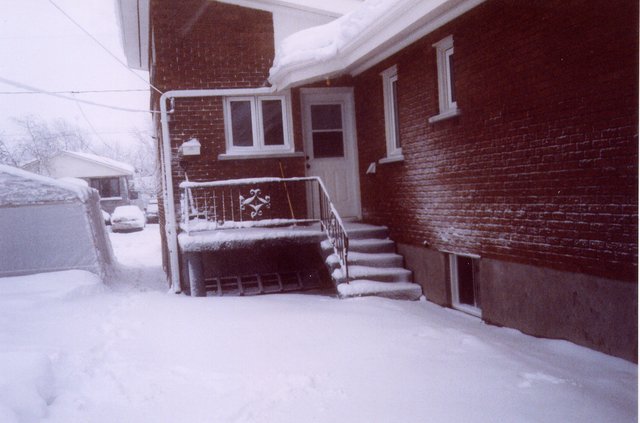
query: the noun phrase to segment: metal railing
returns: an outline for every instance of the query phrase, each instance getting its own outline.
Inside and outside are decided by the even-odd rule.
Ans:
[[[349,239],[343,222],[331,200],[322,180],[317,177],[300,177],[296,178],[254,178],[201,182],[181,182],[181,229],[188,233],[211,230],[257,227],[268,227],[319,222],[322,230],[326,235],[340,261],[344,277],[348,280],[347,258],[349,246]]]

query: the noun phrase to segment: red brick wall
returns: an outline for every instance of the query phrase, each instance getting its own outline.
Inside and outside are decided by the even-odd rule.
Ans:
[[[637,280],[638,42],[637,2],[566,1],[520,2],[495,0],[483,4],[354,79],[355,85],[363,213],[366,220],[391,226],[391,235],[399,242],[450,251],[473,253],[486,257],[628,280]],[[404,162],[378,165],[377,175],[364,175],[369,164],[385,156],[384,121],[380,72],[395,63],[398,67],[399,110]],[[430,124],[428,118],[438,114],[436,55],[432,44],[452,33],[454,39],[457,101],[461,116]]]
[[[153,2],[151,11],[155,41],[156,64],[152,68],[152,83],[162,91],[184,89],[243,88],[266,87],[268,74],[274,55],[274,45],[272,17],[270,13],[211,1],[179,1],[158,0]],[[179,194],[178,184],[185,179],[184,169],[180,167],[177,157],[179,144],[195,136],[201,143],[201,156],[188,159],[186,170],[190,181],[201,181],[256,177],[281,177],[280,163],[287,177],[304,175],[304,158],[232,160],[218,160],[218,155],[225,153],[225,139],[222,97],[202,97],[198,98],[175,98],[175,112],[170,115],[169,130],[171,136],[174,189]],[[157,93],[152,101],[155,108],[159,109]],[[301,142],[296,139],[296,150],[302,151]]]
[[[151,83],[161,91],[191,89],[239,88],[255,88],[267,86],[267,79],[274,55],[273,23],[271,13],[205,0],[153,0],[151,4],[151,21],[154,43],[155,63],[151,63]],[[304,158],[234,160],[218,161],[218,155],[225,152],[225,140],[222,103],[221,98],[205,97],[190,99],[176,98],[174,112],[170,115],[169,128],[172,149],[173,181],[177,214],[180,195],[178,185],[186,178],[177,160],[177,150],[180,144],[191,137],[196,137],[202,144],[201,156],[189,160],[187,166],[188,178],[193,181],[230,179],[252,177],[281,176],[280,162],[286,177],[304,175]],[[154,110],[159,110],[159,93],[152,92],[151,105]],[[159,118],[155,117],[159,148],[163,148]],[[160,206],[160,225],[165,223],[164,207]],[[163,248],[163,264],[168,271],[168,256]],[[296,138],[296,150],[302,151],[301,142]],[[163,245],[166,245],[165,233],[161,230]]]

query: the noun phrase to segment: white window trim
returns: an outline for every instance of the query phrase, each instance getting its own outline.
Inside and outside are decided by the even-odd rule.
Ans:
[[[452,81],[450,63],[448,59],[450,55],[454,54],[453,36],[450,35],[432,45],[436,50],[437,66],[438,90],[439,114],[430,118],[429,121],[431,123],[452,117],[460,114],[457,103],[457,101],[452,101]]]
[[[380,160],[380,163],[387,163],[391,161],[399,161],[403,159],[402,151],[402,147],[397,147],[397,137],[396,128],[399,123],[397,121],[397,98],[394,97],[393,90],[393,83],[398,81],[397,64],[380,73],[383,83],[383,93],[384,105],[385,123],[386,145],[387,155],[385,159]]]
[[[449,253],[449,264],[450,274],[452,307],[455,309],[480,318],[482,317],[482,311],[480,308],[465,304],[460,303],[459,294],[459,286],[457,266],[457,257],[468,257],[474,259],[479,259],[480,257],[476,255]]]
[[[283,95],[251,96],[242,96],[226,97],[224,100],[224,118],[226,142],[226,148],[225,157],[234,156],[250,156],[259,155],[263,156],[276,155],[280,155],[294,152],[294,148],[291,118],[291,105],[289,92]],[[237,146],[233,145],[233,136],[232,132],[230,103],[234,101],[249,101],[251,105],[251,115],[253,135],[253,146]],[[263,120],[261,102],[269,100],[280,100],[282,104],[283,127],[284,145],[269,146],[264,144]]]

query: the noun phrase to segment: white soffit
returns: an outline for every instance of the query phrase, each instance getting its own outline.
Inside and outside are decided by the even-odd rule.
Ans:
[[[274,12],[280,11],[283,9],[292,9],[333,17],[339,17],[356,9],[362,4],[363,0],[216,0],[223,3],[232,4],[249,8]]]
[[[117,17],[120,29],[121,40],[128,66],[133,69],[144,70],[148,70],[149,59],[148,55],[149,49],[149,0],[116,0],[117,10]]]

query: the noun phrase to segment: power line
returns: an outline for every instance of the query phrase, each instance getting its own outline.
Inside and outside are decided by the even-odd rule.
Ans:
[[[96,130],[96,129],[85,113],[81,105],[74,96],[75,102],[76,105],[81,114],[93,133],[103,144],[108,145],[108,144]]]
[[[95,42],[113,58],[119,63],[123,66],[129,71],[137,77],[142,80],[158,93],[163,94],[161,91],[148,81],[143,78],[135,72],[125,63],[118,57],[114,54],[96,38],[88,31],[76,21],[61,8],[52,0],[48,1],[61,13],[70,21],[88,36]]]
[[[139,92],[148,92],[148,89],[103,89],[99,90],[79,90],[57,91],[0,91],[0,95],[25,94],[79,94],[102,93],[116,93]]]
[[[47,91],[15,81],[0,77],[0,82],[28,91],[32,91],[71,101],[75,101],[99,107],[107,108],[115,110],[131,112],[158,113],[158,111],[143,109],[135,109],[109,105],[86,100],[79,99]]]

